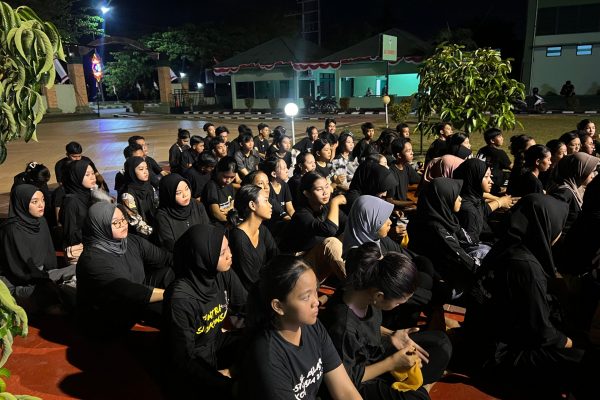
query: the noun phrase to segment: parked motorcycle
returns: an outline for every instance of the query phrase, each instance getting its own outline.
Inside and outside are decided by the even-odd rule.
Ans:
[[[324,97],[326,98],[317,97],[317,100],[311,99],[306,107],[307,114],[314,114],[318,113],[323,114],[334,114],[338,112],[339,108],[337,103],[334,97]]]

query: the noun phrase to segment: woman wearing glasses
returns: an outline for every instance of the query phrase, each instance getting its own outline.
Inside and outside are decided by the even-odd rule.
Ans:
[[[138,235],[128,235],[128,224],[121,209],[108,202],[99,202],[90,207],[83,232],[84,250],[77,265],[77,303],[81,323],[88,333],[99,336],[109,333],[127,332],[137,321],[143,321],[150,325],[159,325],[164,290],[173,279],[171,254],[157,247]]]

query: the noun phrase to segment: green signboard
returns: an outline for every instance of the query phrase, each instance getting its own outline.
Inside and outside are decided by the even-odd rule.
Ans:
[[[397,61],[397,37],[389,35],[382,34],[382,52],[381,56],[382,60],[387,61]]]

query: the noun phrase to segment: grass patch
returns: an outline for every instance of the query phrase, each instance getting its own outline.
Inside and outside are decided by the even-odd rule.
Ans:
[[[550,140],[559,138],[564,133],[576,129],[576,124],[581,120],[589,117],[580,115],[546,115],[531,115],[517,116],[517,120],[524,126],[522,128],[518,126],[514,131],[504,131],[504,144],[503,148],[511,158],[509,147],[511,136],[524,133],[534,137],[537,143],[544,144]],[[417,120],[410,120],[406,122],[411,127],[411,139],[415,153],[415,158],[422,161],[424,154],[435,137],[423,137],[423,155],[419,155],[419,151],[421,147],[421,138],[419,133],[414,131],[416,126]],[[479,149],[485,145],[482,132],[475,132],[470,135],[470,141],[472,146],[473,154],[476,154]],[[345,126],[343,129],[350,129],[358,140],[363,136],[359,128],[362,122]],[[376,124],[376,138],[385,127],[385,124]],[[390,127],[395,127],[396,124],[390,124]]]

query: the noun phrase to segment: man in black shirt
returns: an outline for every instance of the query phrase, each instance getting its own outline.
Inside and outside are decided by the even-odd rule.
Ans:
[[[447,141],[453,134],[453,128],[451,123],[447,122],[442,122],[435,126],[435,131],[439,136],[431,145],[426,153],[425,162],[426,167],[432,159],[439,157],[443,155],[447,145]]]
[[[353,150],[352,155],[353,159],[359,160],[359,162],[364,160],[365,157],[374,152],[371,145],[371,142],[375,132],[374,126],[372,122],[367,122],[361,125],[361,129],[364,136],[364,138],[360,140]]]
[[[267,124],[263,123],[258,123],[258,130],[259,134],[254,137],[254,141],[255,149],[259,154],[262,159],[265,159],[267,150],[270,145],[268,138],[270,134],[270,128]]]
[[[190,132],[187,130],[179,128],[178,133],[178,137],[177,142],[173,144],[169,150],[169,164],[171,173],[180,173],[181,171],[180,166],[182,153],[189,148],[190,138]]]
[[[490,128],[484,132],[484,138],[487,144],[487,145],[480,149],[476,157],[485,161],[491,169],[493,184],[491,193],[495,195],[499,194],[505,181],[504,170],[509,170],[513,167],[507,153],[501,149],[504,139],[501,131],[496,128]]]
[[[205,150],[205,146],[204,141],[202,137],[197,135],[191,136],[190,143],[191,147],[184,151],[181,156],[180,167],[180,172],[192,167],[197,160],[199,155]]]
[[[240,135],[239,141],[241,147],[240,150],[235,153],[235,159],[237,164],[240,177],[243,177],[256,170],[260,161],[260,157],[258,153],[254,148],[254,141],[251,133],[246,132]]]

